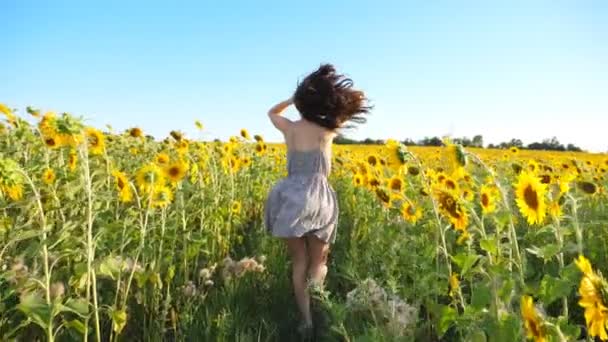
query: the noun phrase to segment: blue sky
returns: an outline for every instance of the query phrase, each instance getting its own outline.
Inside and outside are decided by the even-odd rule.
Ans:
[[[49,1],[5,0],[0,2],[2,16],[0,66],[0,101],[24,111],[26,105],[85,116],[90,124],[100,127],[109,123],[118,131],[135,125],[160,138],[175,128],[196,137],[193,121],[199,118],[206,127],[205,138],[227,138],[243,127],[277,142],[281,138],[264,115],[270,106],[292,94],[298,79],[324,62],[330,62],[354,79],[356,86],[365,90],[376,106],[366,125],[345,133],[353,138],[421,138],[425,136],[470,136],[481,133],[487,142],[499,142],[515,137],[527,143],[554,136],[593,151],[608,151],[608,30],[608,1],[303,1],[292,3],[285,1]],[[296,110],[289,110],[288,117],[297,118]]]

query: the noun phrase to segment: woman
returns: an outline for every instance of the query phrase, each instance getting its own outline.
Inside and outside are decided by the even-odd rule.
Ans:
[[[333,65],[325,64],[305,78],[298,86],[293,97],[276,105],[269,110],[268,114],[274,126],[283,133],[287,149],[288,176],[276,184],[271,191],[267,200],[265,210],[265,221],[267,229],[275,236],[285,240],[292,262],[292,279],[296,300],[302,319],[300,331],[308,335],[312,330],[312,319],[310,309],[310,299],[307,289],[307,275],[314,286],[322,286],[327,272],[326,262],[330,243],[335,242],[338,216],[338,203],[336,194],[327,180],[331,167],[331,146],[338,129],[343,127],[349,122],[363,123],[366,119],[362,116],[370,110],[363,92],[352,89],[353,81],[337,73]],[[301,119],[294,122],[280,115],[293,103],[301,115]]]

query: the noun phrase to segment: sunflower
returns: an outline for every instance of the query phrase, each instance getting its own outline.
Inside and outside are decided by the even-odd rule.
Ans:
[[[44,170],[42,174],[42,180],[45,184],[50,185],[51,185],[55,182],[56,178],[55,172],[52,169],[48,168]]]
[[[413,224],[415,224],[422,216],[422,212],[420,208],[421,207],[416,206],[410,202],[408,201],[407,201],[403,203],[401,210],[402,217],[407,221]]]
[[[512,154],[517,154],[519,153],[519,149],[518,148],[513,146],[514,147],[512,147],[509,149]]]
[[[528,339],[534,339],[535,342],[546,342],[546,334],[544,325],[541,318],[539,314],[534,306],[533,299],[529,296],[523,296],[521,299],[521,314],[524,321],[524,325],[526,330]]]
[[[264,141],[262,136],[260,135],[256,135],[258,134],[254,135],[254,140],[257,142],[262,142]]]
[[[575,262],[583,274],[579,287],[579,294],[581,298],[578,304],[585,309],[585,319],[590,337],[598,337],[603,341],[608,340],[608,336],[606,329],[608,326],[608,309],[605,301],[608,285],[601,275],[594,272],[588,259],[581,255]]]
[[[558,200],[553,200],[555,201],[551,201],[548,206],[548,211],[551,216],[557,219],[561,219],[562,215],[563,217],[563,212],[559,202]]]
[[[367,183],[370,188],[372,190],[377,188],[381,183],[381,181],[379,179],[372,175],[369,175],[367,179]]]
[[[250,140],[251,138],[248,131],[244,128],[240,130],[240,133],[241,137],[242,137],[247,140]]]
[[[471,238],[471,236],[467,229],[461,231],[460,235],[457,240],[457,245],[461,245],[463,244]]]
[[[375,190],[375,192],[377,196],[385,207],[389,207],[391,203],[391,198],[389,194],[385,189],[381,187],[377,187]]]
[[[136,183],[141,191],[146,192],[150,192],[154,188],[158,186],[163,185],[165,180],[162,170],[157,166],[153,164],[148,164],[139,169],[136,175]]]
[[[164,169],[165,176],[173,183],[177,183],[181,181],[186,175],[188,168],[187,162],[180,160],[174,162],[167,165]]]
[[[165,153],[161,152],[162,153],[158,153],[155,157],[155,162],[160,165],[164,165],[168,163],[170,161],[170,157]]]
[[[2,113],[7,116],[12,115],[12,111],[9,107],[2,103],[0,103],[0,113]]]
[[[184,140],[180,140],[175,143],[175,147],[177,151],[180,155],[183,155],[187,153],[189,149],[189,144],[187,140],[183,139]]]
[[[71,150],[68,156],[68,167],[70,171],[74,171],[77,165],[78,158],[77,155],[76,151],[72,150]]]
[[[143,136],[143,132],[139,127],[135,127],[128,130],[130,131],[128,132],[131,137],[138,138]]]
[[[241,166],[242,165],[244,167],[248,167],[250,166],[252,161],[250,157],[249,156],[245,156],[240,159]]]
[[[4,184],[0,184],[0,193],[2,193],[9,197],[11,200],[15,201],[20,200],[23,196],[23,188],[22,184],[16,184],[10,185]]]
[[[114,176],[120,200],[123,202],[130,202],[132,199],[132,193],[128,178],[126,174],[117,170],[112,172],[113,177]]]
[[[10,199],[14,201],[20,200],[23,195],[23,183],[24,179],[18,172],[19,168],[18,164],[14,161],[10,159],[0,159],[0,195],[5,195]]]
[[[577,184],[578,188],[586,194],[591,195],[595,194],[596,193],[598,188],[596,184],[588,181],[578,181]]]
[[[453,273],[450,275],[449,282],[449,296],[453,298],[456,298],[456,296],[460,290],[460,282],[458,278],[459,274],[457,273]]]
[[[361,174],[355,173],[353,177],[353,185],[357,186],[361,186],[364,185],[364,178]]]
[[[419,168],[415,166],[409,166],[407,169],[408,174],[412,176],[417,176],[420,172]]]
[[[89,127],[85,129],[85,135],[87,139],[89,146],[89,150],[91,154],[95,155],[99,155],[103,153],[105,147],[105,143],[104,136],[102,132],[94,128]]]
[[[60,138],[56,135],[51,135],[43,137],[45,145],[50,148],[52,149],[57,148],[61,146],[61,142]]]
[[[199,120],[195,120],[195,125],[198,130],[203,130],[204,126],[203,125]]]
[[[151,205],[157,208],[163,208],[168,206],[172,202],[173,198],[173,194],[170,188],[166,186],[162,185],[154,188],[152,192]]]
[[[241,202],[236,200],[232,202],[230,210],[232,213],[236,215],[240,213],[241,211],[242,205],[241,207]]]
[[[442,182],[446,188],[452,191],[457,192],[458,192],[458,184],[453,178],[447,177],[445,178],[444,178]]]
[[[546,206],[545,199],[546,185],[542,184],[538,178],[531,173],[527,172],[523,172],[518,177],[518,181],[515,187],[516,202],[519,208],[521,213],[527,220],[530,225],[541,224],[544,220],[546,213]]]
[[[370,166],[375,167],[379,164],[379,158],[375,155],[372,154],[367,157],[367,162]]]
[[[387,150],[386,154],[387,159],[386,163],[391,167],[400,167],[405,164],[406,160],[406,155],[407,151],[403,145],[395,140],[391,139],[386,141],[385,147]]]
[[[459,200],[452,192],[442,189],[435,189],[435,196],[439,206],[440,211],[452,224],[456,230],[465,230],[468,225],[468,217],[464,209]]]
[[[262,142],[258,142],[255,147],[255,151],[257,155],[263,155],[265,153],[266,149],[266,145]]]
[[[170,136],[174,138],[177,141],[181,141],[183,138],[183,133],[178,131],[171,131],[170,134]]]
[[[483,214],[489,214],[495,211],[496,207],[496,202],[498,194],[495,188],[487,185],[483,185],[480,190],[480,202]]]
[[[403,188],[403,182],[401,178],[397,176],[395,176],[390,179],[389,178],[388,185],[389,187],[392,191],[401,192]]]

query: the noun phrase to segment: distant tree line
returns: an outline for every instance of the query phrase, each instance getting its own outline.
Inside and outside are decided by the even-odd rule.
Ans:
[[[514,138],[509,141],[496,144],[492,144],[484,145],[482,135],[475,135],[473,138],[465,137],[451,139],[453,143],[459,144],[465,147],[487,148],[494,149],[507,149],[511,147],[516,147],[520,149],[539,150],[564,151],[572,151],[579,152],[584,151],[579,147],[570,143],[566,145],[561,144],[556,137],[545,139],[540,142],[534,142],[526,145],[519,139]],[[407,146],[443,146],[443,139],[439,137],[426,137],[417,141],[407,138],[400,142]],[[384,144],[385,140],[367,138],[363,140],[356,140],[348,138],[342,135],[335,138],[334,143],[346,145],[351,144],[376,145]]]

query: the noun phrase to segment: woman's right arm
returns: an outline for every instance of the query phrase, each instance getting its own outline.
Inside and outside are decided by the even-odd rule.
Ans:
[[[281,102],[272,107],[268,112],[268,115],[271,121],[276,128],[285,134],[288,130],[292,123],[292,121],[282,116],[281,116],[285,109],[290,106],[293,102],[292,98]]]

